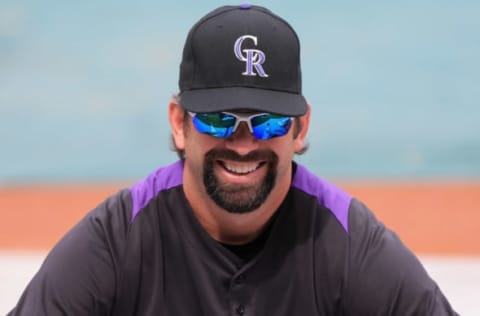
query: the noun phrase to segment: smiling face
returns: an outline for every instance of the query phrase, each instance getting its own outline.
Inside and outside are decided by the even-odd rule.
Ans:
[[[256,150],[251,152],[246,155],[240,155],[231,149],[213,148],[206,153],[203,168],[203,180],[207,193],[216,204],[227,211],[233,213],[247,213],[253,211],[263,204],[274,187],[278,162],[278,155],[271,150]]]
[[[226,139],[218,138],[198,132],[193,126],[190,118],[185,121],[183,108],[171,102],[169,111],[174,141],[179,149],[185,149],[184,187],[187,197],[192,205],[209,204],[213,203],[219,208],[231,213],[248,213],[257,210],[269,200],[283,200],[290,185],[292,169],[291,164],[294,153],[302,148],[308,124],[308,115],[304,117],[303,128],[297,137],[293,138],[293,127],[286,135],[266,140],[258,140],[250,132],[245,123],[241,123],[235,133]]]

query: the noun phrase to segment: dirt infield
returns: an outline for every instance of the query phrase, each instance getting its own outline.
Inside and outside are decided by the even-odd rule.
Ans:
[[[387,182],[373,183],[344,183],[339,185],[344,189],[367,204],[384,223],[395,231],[412,250],[419,254],[480,255],[480,182],[457,182],[443,183],[431,182],[399,183]],[[92,208],[123,186],[119,185],[89,185],[68,185],[22,186],[0,188],[0,214],[3,218],[0,222],[0,249],[46,250],[52,247],[58,239]]]

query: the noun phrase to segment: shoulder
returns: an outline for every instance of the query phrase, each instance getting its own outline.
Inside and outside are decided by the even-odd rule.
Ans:
[[[77,226],[81,227],[85,226],[89,227],[85,233],[93,232],[107,236],[111,236],[118,239],[123,239],[127,236],[131,226],[135,221],[136,217],[155,199],[165,191],[174,187],[181,185],[183,170],[183,163],[180,161],[170,165],[159,168],[131,186],[121,190],[107,198],[91,211],[85,217]]]
[[[295,191],[308,197],[318,204],[320,208],[328,210],[337,220],[348,234],[349,226],[349,216],[352,197],[347,193],[332,183],[325,180],[317,176],[311,172],[304,166],[299,164],[295,164],[296,169],[292,181],[292,187]]]
[[[295,164],[296,168],[292,183],[292,188],[298,192],[314,200],[320,208],[327,209],[337,220],[342,226],[346,233],[354,237],[361,233],[365,233],[365,229],[385,228],[377,219],[373,213],[365,204],[342,189],[333,183],[319,177],[300,164]]]
[[[160,194],[163,192],[182,185],[183,181],[183,161],[180,160],[175,163],[158,169],[153,172],[129,188],[129,190],[131,197],[132,208],[131,219],[133,222],[138,214],[153,200]]]

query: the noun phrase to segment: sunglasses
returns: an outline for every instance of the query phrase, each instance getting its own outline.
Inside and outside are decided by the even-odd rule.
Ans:
[[[287,134],[292,124],[292,117],[288,117],[269,113],[263,113],[248,115],[244,115],[227,112],[203,113],[198,113],[188,112],[192,117],[193,124],[198,132],[210,135],[219,138],[228,138],[236,131],[240,123],[244,122],[247,124],[250,131],[258,140],[265,140],[281,136]]]

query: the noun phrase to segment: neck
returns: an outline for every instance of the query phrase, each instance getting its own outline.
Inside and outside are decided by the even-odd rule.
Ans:
[[[212,238],[220,242],[228,244],[242,244],[250,242],[258,236],[264,229],[272,217],[276,212],[287,195],[291,181],[291,177],[283,177],[283,180],[276,184],[266,201],[257,209],[247,213],[238,214],[229,212],[219,207],[207,194],[204,188],[200,189],[198,185],[188,185],[191,183],[187,171],[184,174],[184,191],[195,215],[201,225]]]
[[[195,215],[203,227],[211,237],[220,242],[228,244],[245,244],[255,239],[264,229],[280,205],[266,205],[266,203],[258,209],[248,213],[240,214],[229,213],[215,205],[215,207],[209,208],[207,212],[202,208],[195,207],[193,210]]]

